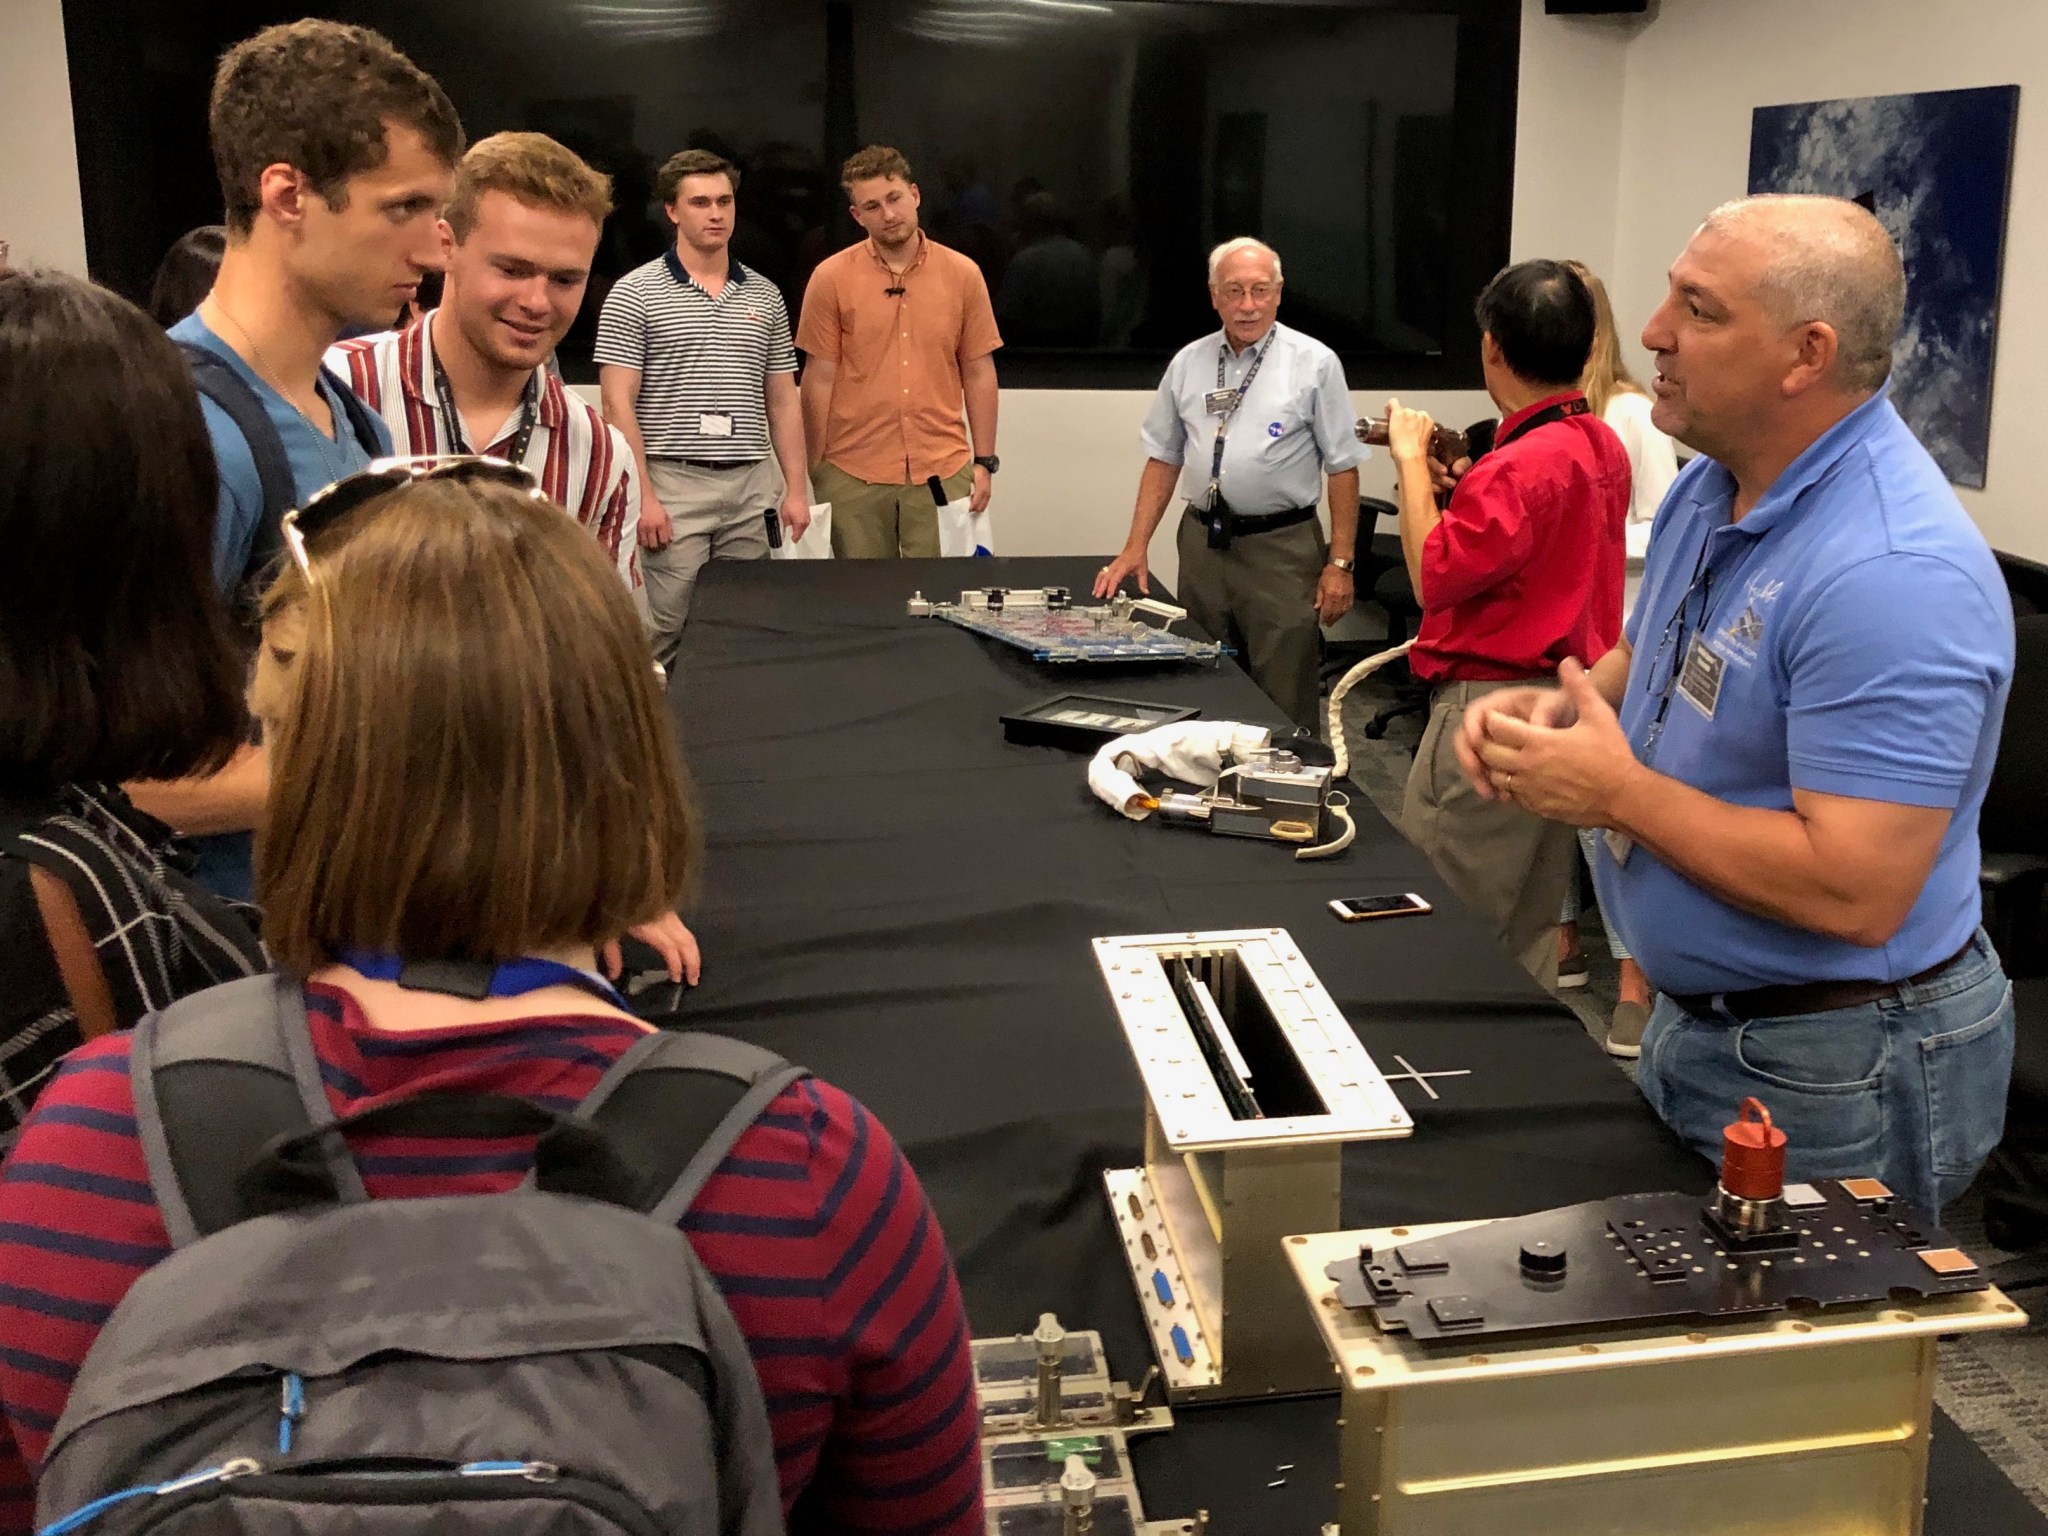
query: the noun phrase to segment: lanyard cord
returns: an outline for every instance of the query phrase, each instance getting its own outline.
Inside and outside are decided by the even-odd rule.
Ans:
[[[1712,534],[1711,528],[1704,539],[1690,581],[1664,628],[1652,665],[1653,673],[1660,666],[1667,646],[1673,649],[1670,673],[1659,693],[1657,709],[1644,739],[1641,758],[1645,766],[1649,765],[1664,728],[1683,662],[1683,653],[1687,630],[1685,615],[1696,589],[1701,593],[1700,630],[1706,629],[1711,599],[1712,568],[1708,565],[1707,556]]]
[[[489,997],[515,997],[556,985],[574,986],[626,1011],[631,1011],[617,989],[594,973],[557,961],[528,956],[496,963],[461,961],[406,962],[395,954],[351,948],[342,949],[336,957],[369,979],[395,982],[406,990],[431,992],[477,1000]]]
[[[471,455],[477,451],[468,446],[466,435],[454,398],[452,387],[439,356],[436,352],[433,359],[436,390],[446,422],[453,453],[460,455]],[[538,391],[540,368],[529,377],[520,405],[520,424],[507,457],[509,462],[523,467],[532,436],[538,423]]]
[[[1210,486],[1212,493],[1220,486],[1220,475],[1228,426],[1248,393],[1277,334],[1276,326],[1256,350],[1245,376],[1234,392],[1229,407],[1221,414],[1214,437]],[[1229,355],[1228,342],[1219,343],[1216,374],[1216,390],[1220,393],[1224,388],[1226,361]]]

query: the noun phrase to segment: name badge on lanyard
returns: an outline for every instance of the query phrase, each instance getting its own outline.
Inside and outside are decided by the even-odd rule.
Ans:
[[[1726,661],[1707,644],[1701,636],[1695,635],[1691,640],[1677,685],[1679,693],[1710,722],[1714,717],[1725,671]]]

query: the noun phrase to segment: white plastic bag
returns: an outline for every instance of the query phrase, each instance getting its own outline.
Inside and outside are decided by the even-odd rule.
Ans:
[[[828,502],[810,505],[811,522],[801,538],[792,538],[785,527],[783,542],[778,546],[770,546],[771,558],[792,560],[799,559],[827,559],[832,557],[831,540],[831,520],[832,504]]]
[[[989,512],[973,513],[967,500],[963,499],[937,506],[940,556],[945,557],[990,556],[994,554],[991,516]]]

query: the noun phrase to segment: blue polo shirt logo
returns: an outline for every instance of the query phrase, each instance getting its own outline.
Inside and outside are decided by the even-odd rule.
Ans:
[[[1765,632],[1764,616],[1758,610],[1774,604],[1784,589],[1784,580],[1770,578],[1766,573],[1750,576],[1745,585],[1748,601],[1742,609],[1719,633],[1719,638],[1726,643],[1728,658],[1746,667],[1754,664]]]

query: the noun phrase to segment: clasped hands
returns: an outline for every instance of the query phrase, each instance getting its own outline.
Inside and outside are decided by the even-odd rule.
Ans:
[[[1509,801],[1539,816],[1581,827],[1610,827],[1616,824],[1619,803],[1640,768],[1613,708],[1596,689],[1585,666],[1569,658],[1560,665],[1558,689],[1529,686],[1495,691],[1469,705],[1458,727],[1455,746],[1462,768],[1482,798]]]

